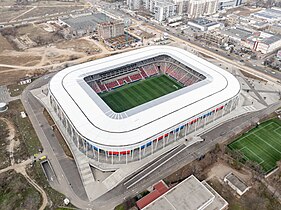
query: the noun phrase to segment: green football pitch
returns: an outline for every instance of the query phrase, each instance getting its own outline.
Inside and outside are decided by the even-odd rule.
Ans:
[[[241,151],[244,155],[245,159],[248,159],[254,161],[260,165],[266,173],[271,171],[278,165],[276,164],[281,158],[281,121],[278,119],[273,119],[263,123],[256,128],[253,129],[235,141],[228,145],[229,149],[237,150]]]
[[[165,75],[158,76],[152,77],[132,83],[124,85],[109,92],[98,94],[110,108],[114,111],[118,113],[125,111],[160,97],[167,94],[175,91],[184,87],[181,84]]]

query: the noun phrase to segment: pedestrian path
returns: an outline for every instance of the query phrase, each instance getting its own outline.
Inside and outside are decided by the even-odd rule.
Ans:
[[[253,105],[248,105],[250,106],[243,106],[243,109],[248,112],[252,112],[257,110],[256,109]]]

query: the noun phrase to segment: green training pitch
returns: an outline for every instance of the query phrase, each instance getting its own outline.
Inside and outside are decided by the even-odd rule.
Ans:
[[[253,129],[235,141],[228,145],[229,148],[233,150],[237,150],[241,151],[244,155],[245,159],[251,160],[259,164],[266,173],[268,173],[273,170],[277,165],[277,161],[281,160],[281,121],[278,119],[273,119],[263,123],[256,128]]]
[[[158,76],[152,77],[132,83],[124,85],[109,92],[98,94],[110,108],[115,112],[120,113],[150,101],[182,88],[183,88],[183,85],[165,75]]]

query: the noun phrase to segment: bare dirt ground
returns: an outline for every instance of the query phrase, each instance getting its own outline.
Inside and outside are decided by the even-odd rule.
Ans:
[[[25,53],[29,52],[35,55],[39,52],[41,52],[41,60],[36,64],[32,66],[27,66],[11,64],[0,64],[0,75],[1,79],[0,81],[0,85],[6,85],[18,82],[20,78],[25,77],[28,75],[32,75],[34,74],[41,75],[49,71],[57,71],[65,68],[70,65],[74,65],[93,60],[101,58],[106,57],[112,54],[116,54],[127,51],[132,49],[124,49],[117,51],[108,52],[108,51],[92,55],[88,55],[87,53],[71,51],[64,49],[58,49],[54,47],[50,47],[47,51],[48,53],[44,52],[43,48],[36,48],[28,49]],[[28,63],[26,61],[24,64]],[[23,56],[24,58],[24,53]]]
[[[14,49],[11,44],[7,41],[5,37],[3,37],[0,33],[0,51],[1,53],[5,51],[6,50],[13,50]]]
[[[94,43],[86,39],[85,39],[81,38],[83,39],[72,40],[68,40],[60,42],[56,44],[55,43],[56,48],[60,49],[64,49],[69,50],[75,52],[88,53],[86,54],[91,55],[96,54],[102,50]]]
[[[0,55],[0,63],[3,64],[21,65],[24,66],[33,66],[37,63],[40,62],[41,57],[39,56],[33,55],[35,56],[22,53],[18,55],[15,55],[18,53],[12,53],[10,50],[9,52],[1,54]]]
[[[251,181],[252,175],[249,171],[241,169],[240,171],[234,169],[224,162],[223,161],[219,161],[214,164],[207,174],[208,174],[208,178],[206,179],[211,179],[215,177],[219,179],[223,180],[226,175],[231,172],[232,172],[244,181],[247,182]]]
[[[17,37],[25,34],[34,41],[38,41],[38,36],[41,36],[40,41],[45,40],[44,43],[53,43],[44,46],[34,47],[21,51],[14,49],[14,47],[10,40],[8,42],[6,37],[0,35],[0,75],[1,77],[0,84],[4,85],[18,82],[20,78],[26,77],[27,75],[31,75],[37,72],[42,73],[47,72],[44,70],[45,65],[47,69],[53,69],[53,65],[58,65],[64,62],[77,60],[85,58],[85,61],[87,61],[87,56],[93,56],[97,55],[102,51],[95,43],[88,39],[83,38],[83,39],[68,40],[58,39],[54,38],[53,33],[49,33],[45,31],[41,28],[36,25],[30,25],[26,27],[22,27],[18,28],[16,32],[11,32],[18,34]],[[32,67],[30,68],[24,68],[26,67]],[[43,69],[41,72],[40,69]]]
[[[0,22],[5,22],[10,20],[14,18],[13,17],[17,16],[20,12],[21,13],[28,11],[28,8],[17,8],[13,9],[9,8],[0,8],[1,19]]]
[[[0,120],[4,121],[6,123],[8,131],[9,131],[8,135],[6,139],[7,142],[8,140],[7,150],[9,153],[11,165],[13,165],[15,164],[14,153],[14,149],[19,146],[19,141],[15,138],[16,136],[16,131],[14,126],[10,121],[5,118],[0,118]]]
[[[65,40],[56,33],[50,33],[46,31],[40,26],[35,24],[32,24],[27,26],[10,29],[3,33],[3,29],[1,32],[3,36],[0,39],[0,45],[1,47],[1,42],[5,44],[5,50],[0,51],[0,85],[7,85],[17,83],[21,78],[35,74],[41,75],[49,71],[58,71],[70,65],[74,65],[85,62],[108,56],[109,55],[131,50],[131,48],[118,50],[119,51],[110,51],[100,43],[88,37],[84,37],[79,39]],[[28,45],[19,50],[18,45]],[[31,46],[36,42],[36,46]],[[21,40],[15,42],[15,39]],[[32,44],[25,44],[30,43]]]
[[[64,1],[66,2],[52,1],[43,1],[33,2],[31,1],[27,4],[22,4],[16,5],[15,1],[9,0],[1,0],[0,3],[0,11],[1,17],[0,22],[19,20],[27,18],[38,17],[42,17],[52,15],[58,15],[61,13],[66,13],[75,10],[79,10],[84,9],[86,5],[84,1],[76,2],[70,2]]]
[[[7,70],[8,71],[8,69],[4,68],[3,68],[0,73],[0,85],[5,85],[18,82],[20,79],[21,78],[22,78],[31,73],[31,71],[24,71],[20,70],[16,71],[14,70],[10,72],[4,72],[2,72]]]
[[[241,16],[247,16],[255,12],[257,12],[261,10],[260,8],[254,8],[243,6],[245,7],[240,7],[229,9],[227,10],[226,14],[235,14]]]
[[[57,33],[53,32],[53,33],[48,32],[43,29],[42,26],[35,24],[29,24],[27,25],[19,26],[11,28],[5,28],[1,30],[1,33],[6,39],[14,48],[19,50],[23,50],[34,47],[42,46],[61,41],[63,40],[63,37]]]

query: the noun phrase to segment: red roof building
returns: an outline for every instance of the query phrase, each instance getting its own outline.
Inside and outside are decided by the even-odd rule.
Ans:
[[[161,181],[154,185],[153,187],[153,191],[147,195],[136,202],[138,208],[141,209],[143,208],[162,195],[169,190],[169,189],[162,179]]]

